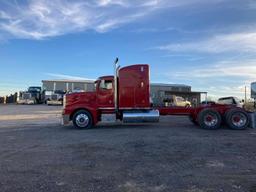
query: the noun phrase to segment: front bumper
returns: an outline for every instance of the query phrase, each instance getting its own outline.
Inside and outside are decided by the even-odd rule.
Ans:
[[[70,123],[70,116],[65,114],[62,114],[62,118],[61,123],[62,125],[66,125]]]
[[[63,104],[62,101],[58,101],[50,100],[51,101],[47,101],[47,105],[62,105]]]
[[[35,104],[35,101],[34,100],[26,99],[21,99],[16,102],[19,104]]]

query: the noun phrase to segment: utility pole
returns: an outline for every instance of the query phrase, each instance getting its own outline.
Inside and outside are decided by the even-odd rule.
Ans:
[[[247,101],[247,86],[245,86],[245,104]]]

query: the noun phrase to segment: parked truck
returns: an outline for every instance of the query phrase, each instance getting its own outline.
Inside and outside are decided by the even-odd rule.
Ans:
[[[115,61],[115,71],[114,76],[103,76],[98,78],[95,82],[95,91],[91,92],[72,93],[64,95],[63,108],[63,112],[62,116],[63,124],[67,124],[72,121],[75,127],[87,129],[91,128],[99,122],[111,119],[114,121],[119,120],[125,123],[158,122],[160,115],[184,115],[189,116],[190,120],[204,129],[218,129],[224,121],[231,129],[245,129],[249,123],[249,118],[245,110],[234,105],[216,104],[206,104],[195,107],[165,106],[153,106],[150,101],[150,83],[149,64],[139,64],[128,66],[121,68],[118,64],[118,60]]]
[[[19,92],[19,95],[17,99],[17,103],[20,104],[38,104],[43,102],[43,96],[41,87],[37,86],[30,86],[27,91],[23,91]]]
[[[174,95],[170,96],[169,97],[164,99],[163,101],[165,106],[167,107],[168,106],[174,106],[187,107],[191,107],[191,102],[190,102],[186,100],[182,97]]]
[[[48,105],[63,105],[63,98],[66,92],[61,90],[56,90],[54,91],[45,91],[44,94],[44,103]]]

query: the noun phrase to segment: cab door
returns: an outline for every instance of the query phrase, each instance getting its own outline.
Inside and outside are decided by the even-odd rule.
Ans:
[[[98,107],[101,108],[114,108],[114,99],[113,80],[100,80],[99,84],[98,85],[98,97],[97,95]]]

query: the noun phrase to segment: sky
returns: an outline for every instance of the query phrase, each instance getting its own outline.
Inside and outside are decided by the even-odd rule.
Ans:
[[[0,0],[0,95],[5,95],[17,91],[26,89],[29,85],[41,85],[41,80],[56,79],[95,79],[100,76],[113,74],[113,62],[115,57],[119,57],[121,66],[143,63],[149,64],[151,68],[151,82],[158,83],[165,83],[186,84],[192,86],[193,91],[207,91],[210,97],[214,98],[233,95],[243,98],[245,87],[250,88],[250,83],[256,80],[256,0],[250,0],[125,0]]]

